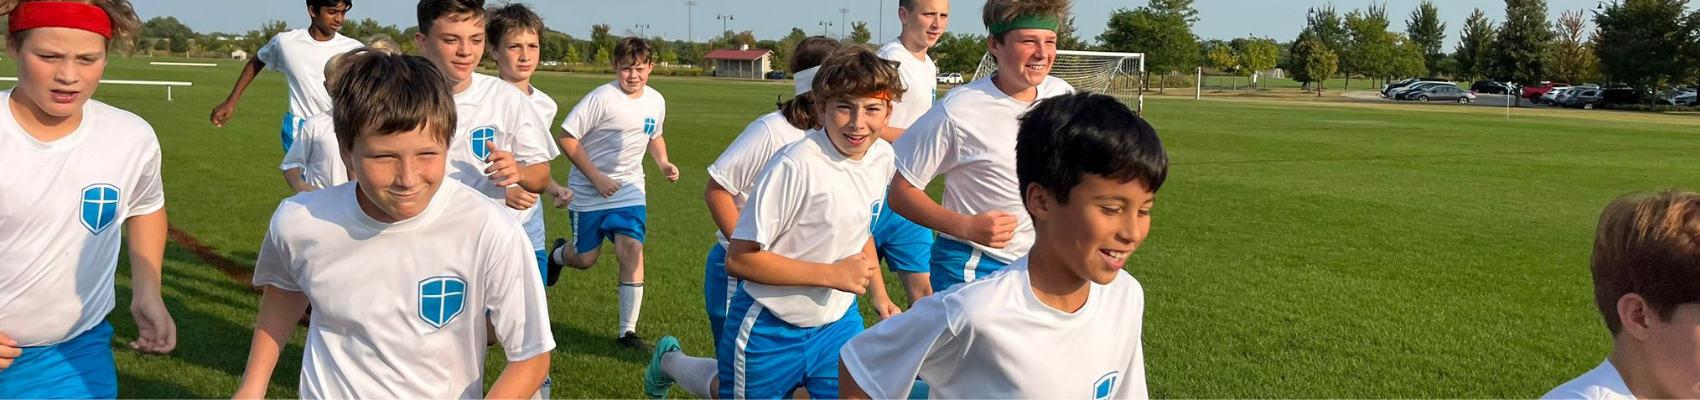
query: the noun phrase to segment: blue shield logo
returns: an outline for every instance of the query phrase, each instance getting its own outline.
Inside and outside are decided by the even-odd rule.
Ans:
[[[98,235],[115,222],[118,214],[118,206],[120,191],[116,186],[109,184],[94,184],[83,189],[80,196],[81,205],[80,210],[81,223],[93,234]]]
[[[451,322],[463,312],[466,288],[465,281],[457,277],[445,276],[423,279],[419,284],[419,316],[427,323],[436,328],[441,328]]]
[[[645,119],[644,124],[644,133],[647,135],[654,135],[657,129],[657,122],[655,118],[651,117]]]
[[[494,127],[486,126],[475,128],[471,133],[470,137],[472,150],[475,156],[480,160],[487,160],[491,152],[491,148],[489,146],[489,142],[494,141],[496,137],[497,131]]]
[[[880,219],[882,216],[882,212],[884,204],[884,200],[874,201],[871,207],[872,211],[871,215],[872,215],[870,226],[870,233],[881,223]]]
[[[1119,383],[1119,371],[1113,371],[1098,379],[1093,386],[1093,395],[1095,400],[1111,399],[1115,392]]]

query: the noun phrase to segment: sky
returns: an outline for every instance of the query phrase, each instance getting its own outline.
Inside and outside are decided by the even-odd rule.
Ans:
[[[793,26],[814,34],[839,35],[845,21],[866,21],[878,41],[889,41],[901,29],[896,17],[896,0],[696,0],[695,7],[687,7],[684,0],[527,0],[551,28],[581,38],[587,37],[593,24],[608,23],[615,32],[680,39],[693,35],[699,40],[717,35],[721,28],[734,31],[753,30],[757,38],[772,39],[785,36]],[[144,20],[158,16],[174,16],[198,32],[246,33],[269,20],[285,20],[291,28],[303,28],[310,22],[303,0],[136,0],[137,11]],[[1200,19],[1193,29],[1203,39],[1229,39],[1251,35],[1289,41],[1302,29],[1307,8],[1330,3],[1326,0],[1195,0]],[[1478,6],[1494,21],[1503,19],[1504,2],[1495,0],[1434,0],[1447,27],[1446,50],[1456,45],[1465,17]],[[1145,6],[1146,0],[1074,0],[1073,13],[1082,36],[1090,40],[1103,31],[1110,14],[1118,9]],[[415,26],[415,0],[356,0],[349,19],[373,18],[386,25]],[[1390,30],[1403,31],[1405,18],[1421,0],[1332,0],[1341,14],[1373,4],[1387,4],[1391,21]],[[950,32],[984,33],[979,14],[982,1],[954,1]],[[1600,4],[1595,0],[1548,0],[1550,20],[1556,20],[1561,11],[1592,9]],[[490,0],[491,6],[507,0]],[[881,35],[881,14],[885,15]],[[730,20],[716,19],[729,14]]]

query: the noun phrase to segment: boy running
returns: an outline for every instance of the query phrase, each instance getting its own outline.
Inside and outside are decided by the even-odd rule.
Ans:
[[[877,325],[843,346],[839,396],[851,399],[899,399],[908,397],[917,375],[930,386],[929,399],[1065,398],[1147,398],[1142,342],[1143,288],[1124,268],[1126,260],[1148,236],[1156,193],[1166,179],[1168,160],[1154,129],[1114,97],[1085,93],[1046,99],[1021,119],[1016,147],[1018,179],[1027,212],[1032,215],[1036,236],[1031,252],[997,274],[950,288],[918,302],[907,312]]]
[[[335,135],[332,110],[327,111],[307,119],[297,136],[295,142],[286,153],[280,166],[287,184],[298,193],[313,191],[346,183],[348,176]],[[344,69],[339,61],[352,54],[367,51],[380,51],[389,54],[397,54],[400,47],[386,37],[369,41],[371,46],[336,55],[327,62],[325,72],[327,93],[334,95],[335,84]]]
[[[897,62],[906,91],[904,99],[893,107],[890,125],[880,135],[889,142],[896,142],[909,127],[932,107],[937,91],[937,66],[927,53],[945,31],[949,21],[949,0],[899,0],[898,15],[903,31],[898,39],[881,47],[878,54],[881,58]],[[888,201],[876,219],[874,230],[876,246],[880,256],[899,277],[905,288],[910,304],[932,293],[930,278],[930,252],[935,243],[934,232],[907,219],[892,210]]]
[[[309,304],[313,306],[299,385],[303,398],[481,398],[487,335],[495,334],[509,362],[487,396],[493,398],[527,398],[539,390],[549,369],[549,352],[554,348],[542,286],[522,227],[506,209],[472,188],[444,178],[457,115],[447,80],[424,58],[365,52],[348,59],[348,70],[336,92],[335,132],[355,181],[286,199],[275,213],[255,267],[254,285],[264,287],[248,364],[236,398],[263,398],[279,355]]]
[[[283,73],[289,87],[290,109],[285,113],[281,132],[282,149],[286,152],[291,148],[297,133],[307,119],[330,109],[330,99],[324,88],[324,71],[329,58],[363,46],[359,41],[339,34],[347,12],[353,7],[353,0],[306,0],[307,10],[312,21],[310,27],[283,32],[273,37],[246,65],[227,99],[213,109],[210,119],[218,127],[224,126],[234,114],[241,97],[256,76],[264,69],[269,68]]]
[[[669,161],[663,134],[667,105],[661,94],[647,85],[655,54],[654,49],[643,39],[628,36],[615,46],[613,63],[617,76],[616,80],[592,90],[571,111],[563,124],[559,144],[575,167],[569,179],[569,188],[575,193],[569,208],[574,226],[574,243],[569,249],[564,238],[554,242],[550,269],[555,271],[562,264],[578,269],[588,269],[597,263],[604,240],[615,243],[615,254],[619,267],[617,344],[641,351],[653,350],[636,332],[642,303],[644,275],[643,244],[647,230],[645,176],[641,161],[647,151],[662,174],[671,182],[679,180],[679,169]]]
[[[1026,254],[1033,242],[1033,225],[1023,207],[1015,169],[1015,143],[1018,117],[1040,100],[1073,92],[1072,86],[1060,79],[1048,76],[1056,54],[1057,31],[1070,6],[1067,0],[989,0],[984,7],[982,20],[989,30],[988,51],[998,63],[995,74],[955,89],[916,122],[894,143],[900,176],[892,181],[890,193],[891,208],[901,215],[941,234],[931,250],[931,287],[935,292],[991,274]],[[929,197],[924,189],[940,174],[946,177],[942,206]]]
[[[543,20],[525,4],[514,3],[487,11],[486,39],[490,41],[489,54],[496,64],[499,79],[525,93],[540,118],[540,126],[546,129],[553,121],[558,111],[557,103],[548,95],[530,84],[540,58],[540,35],[545,30]],[[522,207],[521,220],[535,248],[543,254],[545,235],[544,217],[538,194],[522,190],[509,190],[507,200],[509,204]],[[544,192],[550,196],[557,208],[563,208],[572,197],[571,192],[550,178]],[[556,284],[559,268],[542,272],[548,286]],[[539,255],[539,268],[545,268],[548,264],[544,256]]]

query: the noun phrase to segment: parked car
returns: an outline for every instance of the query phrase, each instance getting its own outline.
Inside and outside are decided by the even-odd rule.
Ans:
[[[1471,86],[1470,90],[1477,93],[1486,94],[1509,94],[1517,90],[1516,86],[1508,82],[1480,81],[1476,81]]]
[[[1401,95],[1423,90],[1435,86],[1451,86],[1456,87],[1456,85],[1449,82],[1441,82],[1426,81],[1413,83],[1409,85],[1389,90],[1386,96],[1391,99],[1398,100],[1408,100],[1408,98],[1402,99],[1400,97]]]
[[[1565,107],[1570,108],[1593,109],[1604,103],[1605,97],[1605,90],[1599,89],[1586,88],[1584,89],[1576,89],[1570,90],[1563,94],[1564,99],[1559,104]]]
[[[1434,101],[1455,101],[1459,103],[1473,103],[1476,99],[1475,93],[1463,90],[1455,85],[1432,85],[1426,88],[1412,91],[1407,91],[1399,95],[1405,100],[1411,100],[1423,102]]]
[[[1679,106],[1691,106],[1700,105],[1697,101],[1697,92],[1693,90],[1681,90],[1670,93],[1665,96],[1661,96],[1660,103]]]
[[[1411,78],[1392,84],[1384,85],[1381,91],[1381,96],[1391,98],[1394,90],[1400,89],[1415,84],[1425,82],[1440,82],[1451,83],[1450,81],[1442,78]]]
[[[1579,87],[1565,86],[1563,87],[1555,87],[1536,97],[1531,98],[1532,101],[1537,104],[1559,105],[1559,96],[1570,90],[1576,89]]]
[[[959,73],[946,73],[938,75],[937,79],[937,84],[962,84],[964,77]]]
[[[1556,88],[1569,87],[1569,83],[1555,82],[1544,82],[1534,85],[1527,85],[1522,88],[1522,97],[1532,100],[1537,100],[1550,91]]]
[[[766,79],[773,80],[781,80],[786,79],[786,73],[782,71],[771,71],[766,74]]]

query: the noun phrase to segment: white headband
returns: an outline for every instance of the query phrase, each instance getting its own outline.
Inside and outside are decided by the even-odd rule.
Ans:
[[[816,75],[821,67],[817,66],[803,70],[794,74],[794,81],[795,95],[800,95],[812,91],[812,83]]]

